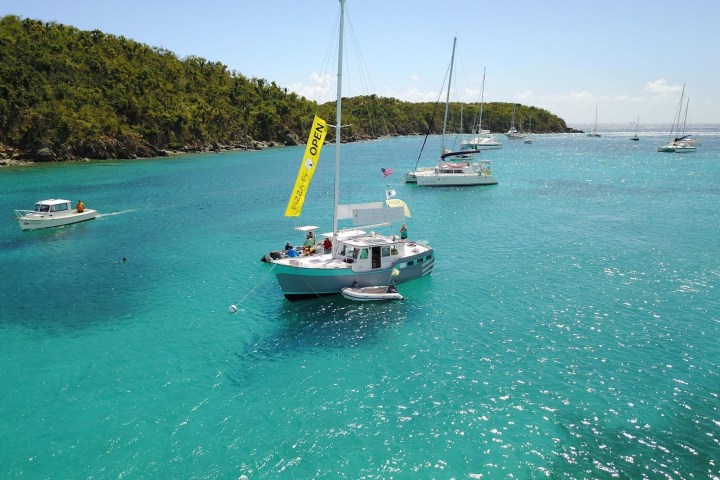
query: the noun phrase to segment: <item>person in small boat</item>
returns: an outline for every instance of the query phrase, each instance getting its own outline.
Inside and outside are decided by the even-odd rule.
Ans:
[[[403,223],[400,229],[400,237],[402,242],[405,244],[408,236],[407,228],[405,224],[406,223]]]
[[[80,200],[79,200],[76,206],[76,209],[77,213],[83,213],[84,209],[84,203]]]
[[[290,243],[291,242],[287,241],[285,246],[284,249],[286,252],[294,248],[293,247]]]
[[[332,242],[329,237],[326,237],[323,243],[324,253],[330,253],[332,248]]]
[[[297,251],[293,248],[291,248],[287,250],[287,253],[288,257],[298,257],[299,255]]]

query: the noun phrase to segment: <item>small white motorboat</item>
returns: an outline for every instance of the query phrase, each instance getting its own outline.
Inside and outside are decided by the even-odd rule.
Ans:
[[[387,286],[350,287],[343,288],[340,293],[347,299],[358,301],[375,301],[398,300],[402,300],[404,297],[398,292],[394,285]]]
[[[16,219],[19,223],[22,230],[31,230],[66,225],[76,223],[96,218],[98,214],[96,210],[83,208],[85,206],[79,205],[80,210],[77,208],[73,209],[69,200],[59,199],[49,199],[36,202],[35,210],[15,210]]]

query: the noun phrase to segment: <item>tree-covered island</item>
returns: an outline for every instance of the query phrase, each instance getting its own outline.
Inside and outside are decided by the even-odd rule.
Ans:
[[[328,119],[334,117],[334,103],[319,105],[264,79],[246,77],[220,63],[192,56],[181,59],[170,51],[145,45],[123,37],[10,15],[0,19],[0,164],[16,158],[37,161],[61,161],[85,159],[122,159],[163,156],[172,151],[186,152],[231,149],[257,149],[265,146],[292,145],[304,141],[315,113]],[[440,133],[442,126],[442,110],[433,103],[413,103],[371,95],[344,99],[344,122],[353,125],[343,140],[353,141],[385,135]],[[527,125],[531,117],[533,133],[570,132],[564,120],[541,108],[517,105],[515,125]],[[502,133],[509,127],[512,103],[486,103],[483,108],[483,128]],[[479,107],[477,103],[464,105],[463,130],[470,133]]]

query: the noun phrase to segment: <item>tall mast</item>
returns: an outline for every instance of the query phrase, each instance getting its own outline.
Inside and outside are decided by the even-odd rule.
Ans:
[[[333,235],[333,241],[336,241],[338,230],[338,215],[339,193],[340,154],[341,140],[341,120],[342,86],[342,70],[343,48],[344,24],[344,8],[345,0],[340,0],[340,6],[339,42],[338,53],[337,93],[336,106],[336,114],[335,141],[336,145],[335,164],[334,195]]]
[[[483,73],[483,77],[481,89],[481,101],[479,117],[478,128],[478,134],[479,136],[482,130],[482,120],[483,112],[484,98],[485,76],[486,67],[484,67]]]
[[[441,148],[441,163],[442,161],[442,156],[445,150],[445,137],[448,114],[449,104],[450,91],[452,83],[452,77],[454,58],[455,49],[456,43],[456,37],[454,37],[450,68],[448,85],[444,118],[442,135]]]

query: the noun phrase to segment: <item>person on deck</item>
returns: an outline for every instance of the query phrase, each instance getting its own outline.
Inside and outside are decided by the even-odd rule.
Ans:
[[[293,248],[290,248],[287,252],[288,257],[297,257],[299,256],[297,251]]]
[[[313,251],[314,243],[314,236],[311,235],[312,231],[307,237],[304,243],[303,247],[303,251],[305,255],[311,255]]]
[[[76,206],[76,209],[77,213],[83,213],[84,209],[84,203],[80,200],[79,200]]]
[[[407,243],[406,242],[408,235],[407,229],[405,223],[403,223],[400,229],[400,237],[402,242],[405,243]]]
[[[329,237],[326,237],[323,243],[324,253],[330,253],[332,248],[332,242]]]
[[[289,241],[287,241],[285,246],[284,249],[286,252],[292,249],[294,249],[293,248]]]

